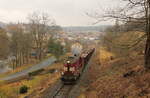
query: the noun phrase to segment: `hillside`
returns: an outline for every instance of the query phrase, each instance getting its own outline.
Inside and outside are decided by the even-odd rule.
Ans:
[[[150,90],[149,92],[150,86],[149,88],[150,82],[149,84],[150,78],[150,73],[148,73],[144,72],[144,68],[143,67],[144,63],[143,56],[141,55],[138,56],[133,58],[128,58],[124,57],[112,60],[110,60],[111,56],[110,57],[108,56],[107,60],[105,60],[102,64],[98,63],[98,59],[95,58],[95,60],[93,63],[89,73],[90,77],[89,79],[92,80],[89,86],[87,87],[85,87],[85,92],[83,92],[79,98],[140,98],[145,96],[149,96],[148,98],[150,97],[148,94],[150,94]]]
[[[0,27],[2,27],[2,28],[6,26],[6,24],[0,21]]]
[[[103,37],[105,38],[102,38],[101,43],[103,46],[104,47],[109,51],[116,54],[118,56],[127,56],[131,55],[142,54],[144,53],[145,41],[145,34],[144,32],[140,32],[130,31],[131,32],[126,32],[120,33],[116,35],[115,34],[117,33],[105,33],[107,34]]]
[[[121,53],[120,56],[116,55],[116,52],[111,52],[106,49],[101,47],[102,48],[97,47],[97,54],[93,59],[92,65],[90,69],[89,76],[90,83],[86,84],[89,86],[83,86],[84,89],[79,98],[149,98],[150,96],[150,73],[144,70],[144,55],[137,50],[139,49],[133,49],[131,53],[131,51],[127,51],[125,52],[129,52],[128,56],[124,56],[124,52],[121,57]],[[126,39],[125,35],[136,34],[134,35],[139,36],[139,33],[126,33],[122,35],[124,36],[117,37],[119,43],[120,38],[123,43],[127,42],[125,41],[129,41],[133,42],[130,40],[124,40]],[[134,39],[134,37],[132,37],[132,41]],[[137,47],[140,48],[142,47]]]

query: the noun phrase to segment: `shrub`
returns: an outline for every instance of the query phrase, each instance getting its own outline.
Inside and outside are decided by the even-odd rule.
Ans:
[[[44,71],[44,69],[40,69],[29,73],[28,75],[30,76],[34,76],[39,74]]]
[[[55,39],[51,39],[50,37],[48,44],[48,49],[50,53],[54,55],[54,56],[58,58],[64,54],[65,50],[65,49],[62,44],[61,46],[61,42],[55,41]]]
[[[19,91],[21,95],[22,94],[29,92],[28,91],[28,87],[26,85],[22,85],[24,86],[21,86]]]

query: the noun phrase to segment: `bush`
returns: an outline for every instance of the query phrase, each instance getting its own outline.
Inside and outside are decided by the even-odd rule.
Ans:
[[[56,39],[49,39],[48,48],[49,52],[55,56],[57,58],[58,58],[62,55],[63,55],[65,51],[63,50],[66,48],[62,47],[64,46],[60,44],[62,43],[54,40]]]
[[[26,85],[22,85],[24,86],[20,87],[19,93],[22,94],[29,92],[28,91],[28,87]]]
[[[34,76],[39,74],[44,71],[44,69],[40,69],[29,73],[28,75],[30,76]]]
[[[54,69],[50,69],[49,72],[50,73],[52,74],[56,72],[58,70]]]

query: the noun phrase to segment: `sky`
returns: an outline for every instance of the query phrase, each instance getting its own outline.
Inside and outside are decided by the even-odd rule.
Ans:
[[[28,22],[27,17],[30,14],[34,12],[42,12],[47,13],[50,17],[56,21],[57,25],[66,26],[89,26],[93,24],[95,20],[84,13],[89,12],[93,12],[98,11],[101,13],[105,9],[116,6],[119,4],[118,0],[0,0],[0,21],[7,23],[12,22]],[[99,24],[103,25],[110,24],[113,22],[109,21],[107,22],[102,22]]]

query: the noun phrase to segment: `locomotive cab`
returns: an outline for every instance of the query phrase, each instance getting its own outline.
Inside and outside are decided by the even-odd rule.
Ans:
[[[71,66],[71,62],[69,61],[68,60],[66,66],[64,66],[64,72],[74,72],[75,70],[74,66]],[[63,74],[63,73],[62,72],[62,74]]]
[[[74,56],[71,56],[66,59],[68,60],[65,60],[65,62],[62,74],[61,73],[62,77],[61,75],[61,80],[65,83],[72,83],[77,80],[77,79],[79,76],[79,74],[78,74],[76,66],[75,66],[77,62],[74,61],[77,61],[78,57]]]

